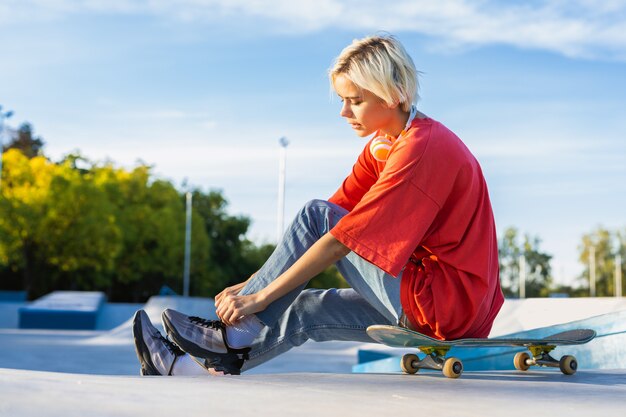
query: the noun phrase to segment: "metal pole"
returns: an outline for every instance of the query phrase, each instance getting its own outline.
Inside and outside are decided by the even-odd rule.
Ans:
[[[280,149],[279,160],[279,173],[278,196],[277,233],[277,242],[281,241],[284,231],[285,186],[286,178],[286,149],[289,143],[285,137],[281,137],[279,140]]]
[[[189,296],[190,276],[190,261],[191,239],[192,203],[192,193],[187,191],[186,196],[186,218],[185,241],[184,266],[184,285],[183,294],[186,298]]]
[[[591,246],[589,250],[589,254],[590,284],[590,296],[595,298],[596,294],[596,271],[595,254],[596,250],[595,246]]]
[[[522,254],[519,258],[519,296],[520,300],[525,298],[526,278],[526,265],[525,258]]]
[[[615,297],[622,297],[622,273],[621,275],[622,263],[621,254],[617,254],[615,257]]]

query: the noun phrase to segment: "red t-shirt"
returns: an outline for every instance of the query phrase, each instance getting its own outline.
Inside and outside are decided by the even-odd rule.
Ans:
[[[496,230],[487,188],[479,163],[457,136],[440,123],[430,118],[414,120],[405,135],[393,143],[387,162],[379,162],[370,154],[368,142],[354,166],[353,170],[330,200],[350,211],[329,233],[360,256],[393,276],[397,276],[403,270],[401,285],[401,303],[406,316],[417,330],[427,335],[442,339],[453,339],[465,337],[487,337],[504,299],[500,286]]]

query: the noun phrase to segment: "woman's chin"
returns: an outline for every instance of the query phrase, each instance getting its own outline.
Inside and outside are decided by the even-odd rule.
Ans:
[[[356,135],[359,137],[363,138],[368,136],[373,132],[369,132],[368,130],[361,128],[357,128],[359,129],[353,129]]]

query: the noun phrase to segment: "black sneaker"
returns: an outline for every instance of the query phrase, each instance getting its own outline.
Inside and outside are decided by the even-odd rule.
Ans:
[[[135,345],[135,350],[141,366],[141,375],[170,375],[174,364],[179,357],[186,354],[181,349],[169,340],[164,337],[152,324],[148,316],[144,310],[140,310],[135,313],[133,324],[133,334]]]
[[[162,314],[162,322],[169,337],[184,351],[194,356],[205,360],[204,366],[213,373],[220,373],[236,375],[240,374],[244,361],[248,359],[250,348],[234,349],[228,346],[225,326],[220,320],[209,320],[198,317],[186,315],[171,309],[166,309]]]

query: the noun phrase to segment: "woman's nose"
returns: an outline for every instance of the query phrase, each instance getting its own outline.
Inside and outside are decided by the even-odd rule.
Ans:
[[[350,108],[349,103],[345,102],[344,102],[341,109],[340,114],[341,117],[347,118],[352,116],[352,112]]]

